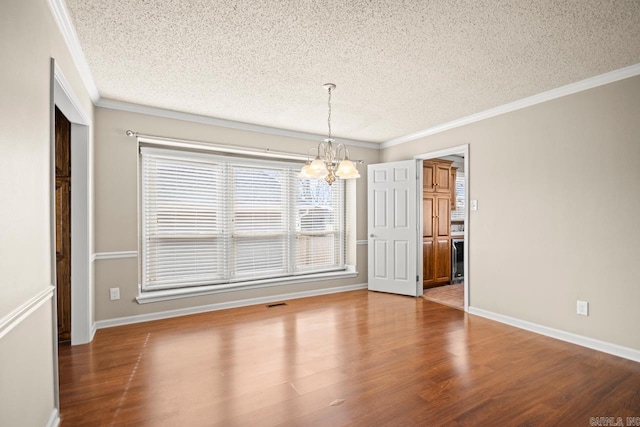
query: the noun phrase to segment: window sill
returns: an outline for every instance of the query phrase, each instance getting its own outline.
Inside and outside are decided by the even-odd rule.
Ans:
[[[141,292],[136,299],[139,304],[143,304],[192,297],[244,290],[278,286],[334,279],[341,279],[357,277],[359,273],[355,270],[355,266],[347,266],[346,270],[337,272],[321,273],[285,278],[264,279],[232,284],[202,286],[187,288],[164,290]]]

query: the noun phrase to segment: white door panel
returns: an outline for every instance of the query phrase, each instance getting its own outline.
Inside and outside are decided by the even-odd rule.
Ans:
[[[418,267],[417,256],[418,251],[417,202],[417,173],[415,160],[368,165],[368,196],[369,270],[368,289],[372,290],[407,295],[418,296]]]

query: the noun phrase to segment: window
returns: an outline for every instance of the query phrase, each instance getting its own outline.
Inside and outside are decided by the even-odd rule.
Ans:
[[[451,211],[451,221],[464,221],[465,215],[465,177],[463,172],[458,172],[456,176],[455,186],[456,192],[456,198],[455,202],[456,206],[456,209]]]
[[[344,182],[340,180],[329,186],[323,181],[298,180],[299,164],[228,157],[141,146],[142,290],[146,291],[207,285],[227,284],[340,270],[345,270],[345,197]]]

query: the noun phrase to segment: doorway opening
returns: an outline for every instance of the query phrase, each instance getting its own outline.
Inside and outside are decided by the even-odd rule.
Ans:
[[[468,145],[417,156],[416,159],[422,159],[422,192],[421,196],[422,240],[421,250],[423,298],[458,309],[467,311],[469,303],[468,247]]]

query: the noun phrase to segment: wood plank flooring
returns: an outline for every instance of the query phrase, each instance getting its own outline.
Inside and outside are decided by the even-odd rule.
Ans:
[[[640,364],[490,321],[423,299],[370,292],[364,290],[289,301],[287,305],[269,309],[261,305],[99,330],[92,344],[60,347],[60,393],[62,426],[341,426],[414,426],[556,425],[589,426],[591,416],[640,417]]]

